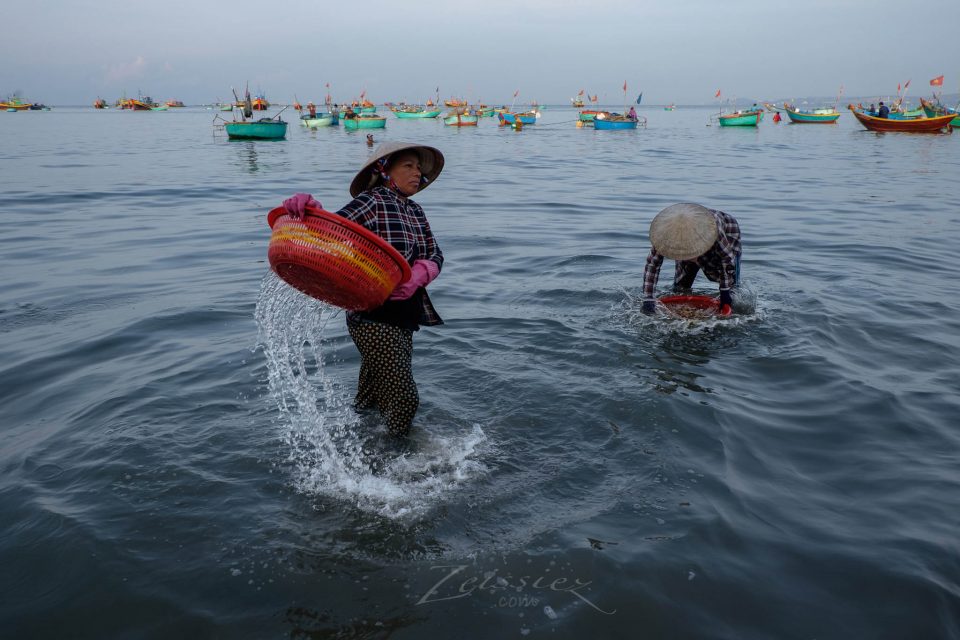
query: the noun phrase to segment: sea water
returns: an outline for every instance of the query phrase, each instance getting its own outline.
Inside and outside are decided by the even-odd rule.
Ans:
[[[214,112],[198,108],[142,113],[73,108],[0,115],[0,244],[0,392],[4,443],[0,455],[0,626],[9,637],[347,637],[940,638],[960,636],[957,436],[960,305],[957,301],[960,138],[866,133],[848,115],[832,126],[763,123],[756,130],[709,127],[709,109],[643,110],[648,127],[622,132],[575,128],[575,110],[556,106],[518,133],[487,120],[460,131],[435,121],[391,120],[374,138],[419,141],[443,150],[447,165],[437,182],[418,195],[447,260],[430,293],[446,324],[414,335],[414,370],[422,401],[410,439],[392,440],[376,414],[352,410],[359,360],[339,312],[290,289],[268,271],[266,213],[293,192],[308,191],[333,210],[349,200],[348,183],[370,152],[361,133],[291,126],[283,142],[230,142],[212,126]],[[742,227],[744,287],[735,317],[697,322],[638,313],[649,220],[665,205],[696,201],[735,215]],[[672,266],[667,261],[659,285],[668,290]],[[701,275],[696,293],[716,291]]]

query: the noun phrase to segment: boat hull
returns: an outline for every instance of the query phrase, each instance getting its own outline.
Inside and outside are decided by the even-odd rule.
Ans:
[[[638,125],[638,120],[612,120],[604,118],[595,118],[593,121],[594,128],[598,130],[621,130],[636,129]]]
[[[473,115],[455,114],[457,115],[448,116],[444,118],[444,124],[447,126],[455,126],[459,127],[470,126],[478,126],[479,116]]]
[[[746,112],[737,114],[721,115],[719,118],[719,124],[723,127],[757,127],[763,116],[763,111],[758,110],[756,111]]]
[[[319,116],[312,118],[307,117],[301,119],[302,124],[308,128],[316,128],[334,126],[338,125],[338,118],[330,114]]]
[[[351,118],[350,119],[344,118],[342,122],[344,129],[349,131],[361,129],[374,129],[385,128],[386,122],[386,117],[375,116],[373,117]]]
[[[870,131],[885,132],[932,133],[948,133],[952,131],[951,122],[954,118],[954,114],[948,114],[929,118],[925,117],[913,119],[892,119],[875,117],[859,112],[852,104],[847,107],[862,125]]]
[[[518,118],[520,122],[525,125],[536,124],[536,116],[531,114],[522,114],[507,112],[503,112],[499,114],[501,120],[507,122],[505,123],[514,124]]]
[[[431,110],[429,111],[408,112],[400,111],[394,111],[394,115],[399,119],[412,119],[435,118],[440,115],[441,111],[439,110]]]
[[[229,138],[231,139],[252,140],[276,140],[285,138],[287,127],[287,122],[231,122],[224,125]]]
[[[827,114],[805,113],[798,111],[785,108],[785,110],[792,123],[822,123],[831,124],[837,121],[841,114],[838,112]]]
[[[956,116],[953,120],[950,121],[951,126],[955,128],[960,127],[960,117],[954,109],[947,110],[925,100],[921,99],[922,108],[926,116],[930,118],[942,115],[952,114]]]

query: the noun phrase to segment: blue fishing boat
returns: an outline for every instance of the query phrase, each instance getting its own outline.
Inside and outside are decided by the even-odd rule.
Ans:
[[[536,113],[531,111],[522,113],[505,112],[499,113],[499,118],[502,123],[513,124],[518,120],[524,125],[535,124],[537,119]]]
[[[594,128],[598,130],[621,130],[636,129],[638,125],[638,120],[634,118],[616,113],[610,114],[601,114],[594,118],[593,123]]]

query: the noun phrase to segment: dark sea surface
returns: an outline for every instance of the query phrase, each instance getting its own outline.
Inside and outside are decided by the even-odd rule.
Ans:
[[[290,289],[268,271],[266,213],[295,191],[308,191],[333,210],[349,201],[348,182],[370,153],[361,135],[337,128],[308,131],[292,122],[284,142],[230,142],[210,125],[215,113],[201,108],[141,113],[72,108],[0,115],[0,514],[0,636],[7,638],[428,638],[871,639],[960,638],[960,136],[866,133],[846,111],[835,126],[762,123],[758,130],[707,127],[710,109],[641,109],[650,126],[624,132],[577,129],[570,107],[554,107],[520,133],[485,119],[476,130],[446,128],[439,121],[391,120],[375,138],[419,141],[441,148],[448,162],[438,181],[418,196],[447,259],[430,295],[447,324],[416,333],[414,364],[422,402],[410,440],[394,442],[376,417],[352,412],[359,357],[345,330],[343,314]],[[638,313],[649,221],[663,206],[682,201],[699,202],[735,215],[742,227],[744,289],[732,319],[691,322]],[[673,263],[666,262],[659,285],[668,291]],[[715,294],[716,286],[699,276],[696,290]]]

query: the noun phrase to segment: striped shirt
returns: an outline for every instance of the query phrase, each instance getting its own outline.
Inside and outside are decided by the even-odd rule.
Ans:
[[[728,290],[737,284],[737,261],[741,253],[741,237],[739,225],[734,217],[718,210],[709,210],[715,216],[718,232],[718,238],[711,248],[704,254],[692,260],[676,261],[674,284],[678,283],[687,270],[695,267],[703,270],[705,276],[710,280],[718,283],[721,291]],[[652,248],[646,260],[643,284],[643,296],[645,300],[653,299],[655,289],[664,257]]]
[[[421,206],[413,201],[384,186],[377,186],[362,193],[338,211],[338,214],[372,231],[392,245],[411,265],[418,259],[432,260],[442,269],[444,259]],[[424,288],[418,324],[430,326],[443,323],[433,306]],[[385,305],[393,306],[398,301],[388,301]],[[361,312],[358,317],[364,317]]]

